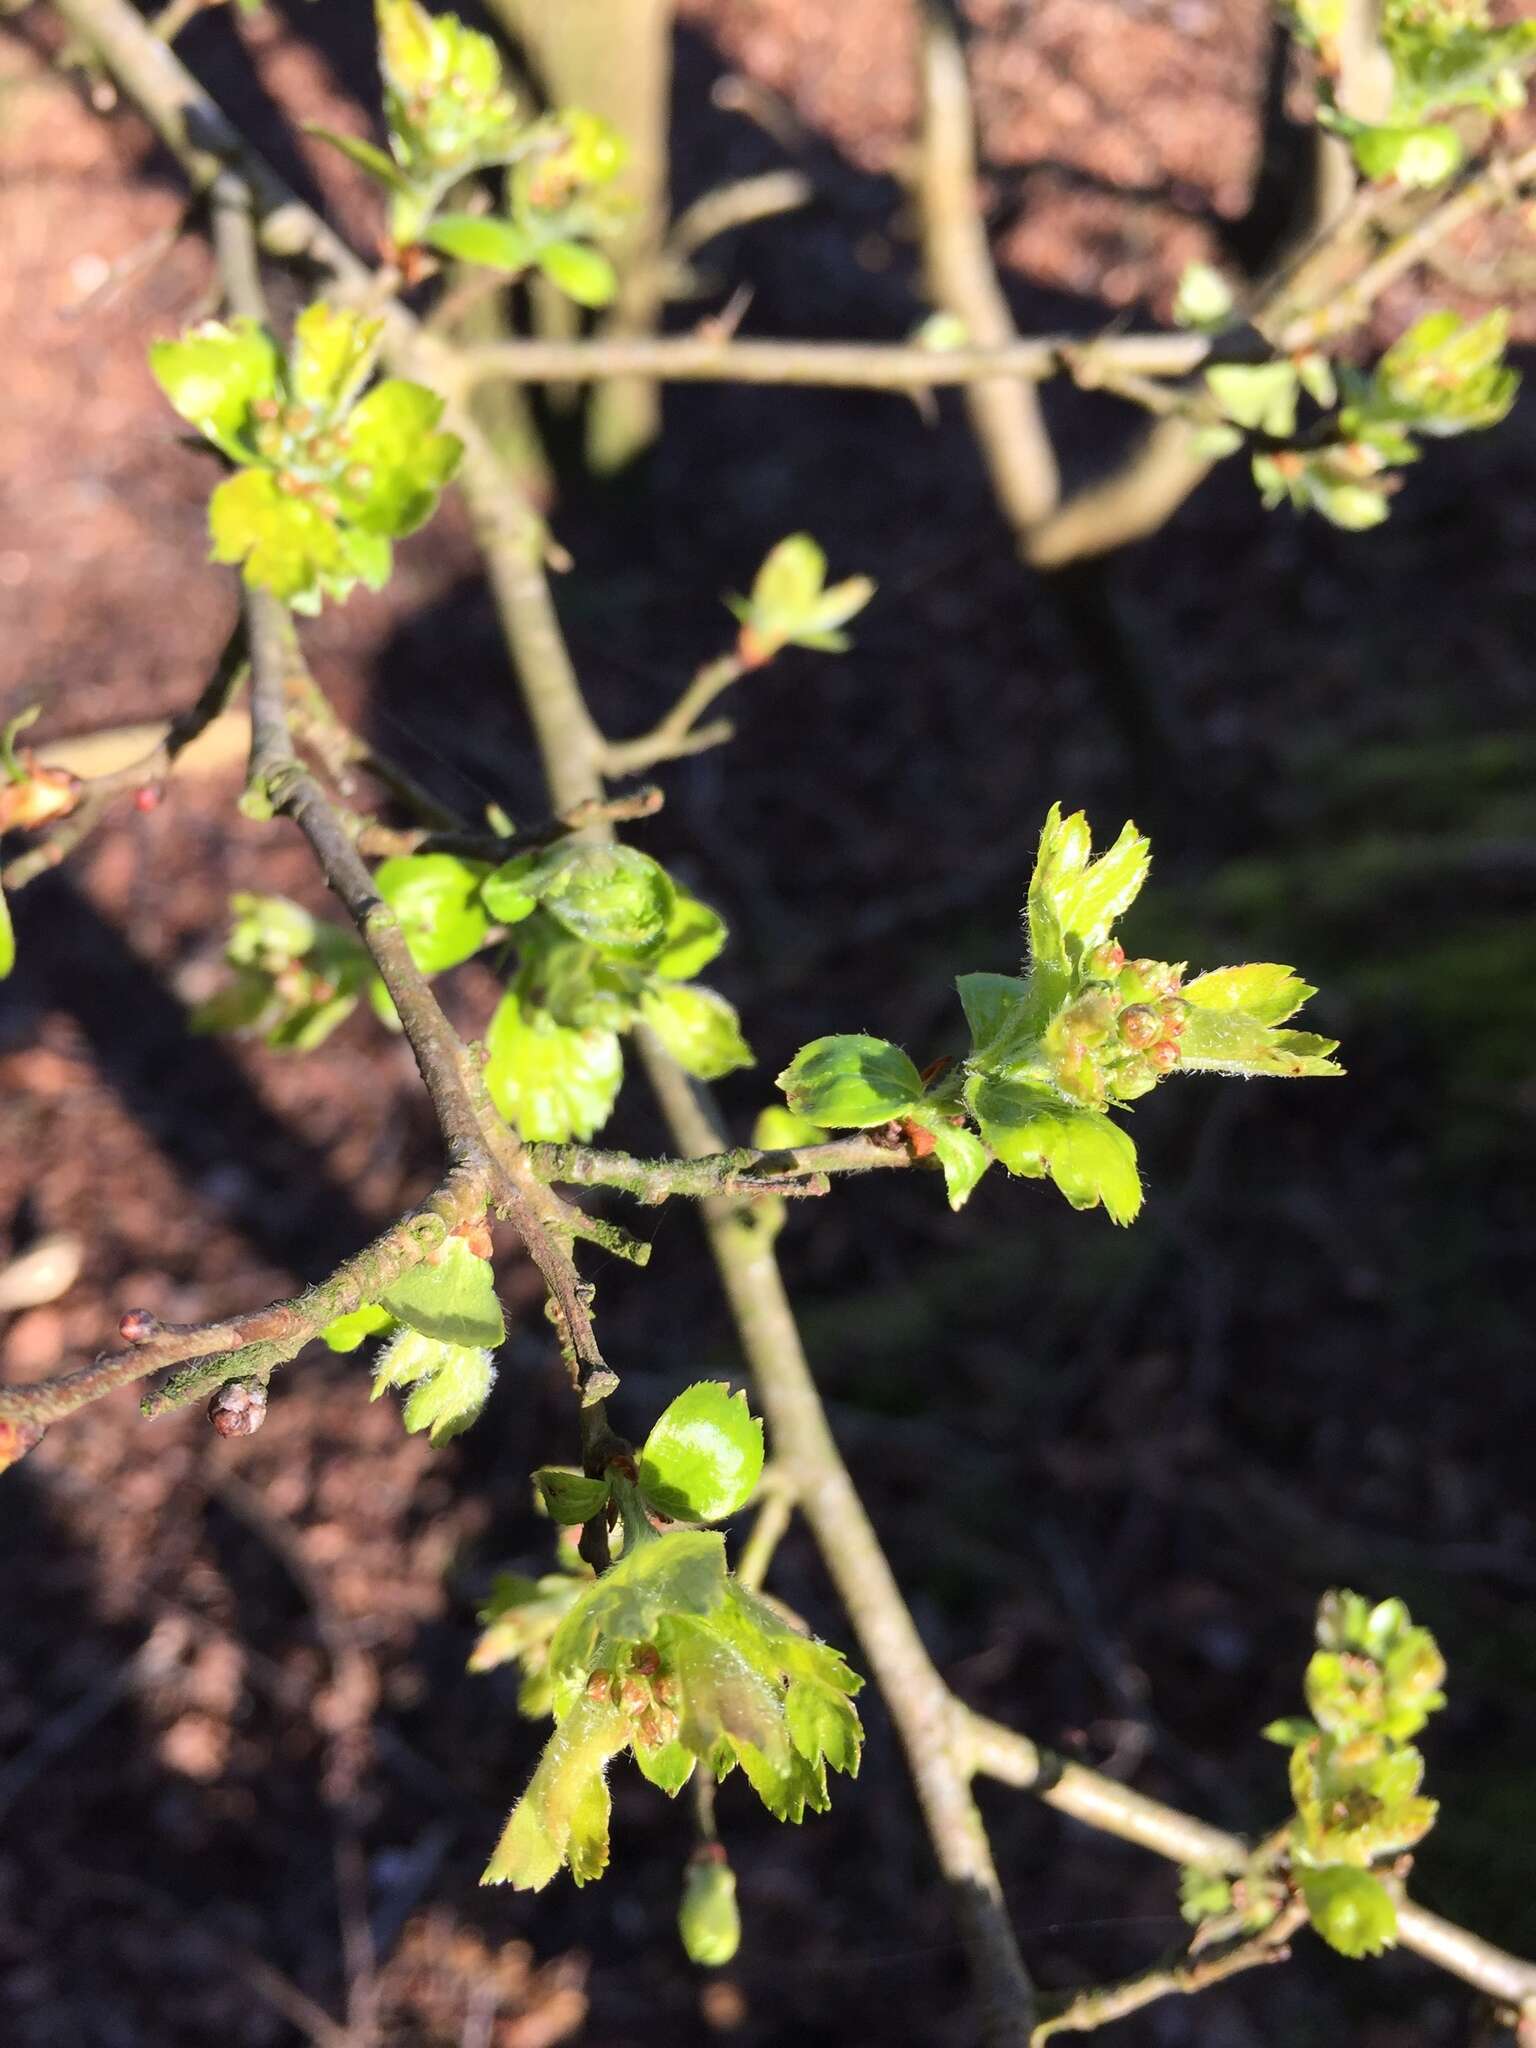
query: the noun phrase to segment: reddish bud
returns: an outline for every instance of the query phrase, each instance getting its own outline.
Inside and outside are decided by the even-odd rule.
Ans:
[[[281,407],[275,399],[267,397],[254,400],[251,408],[252,414],[259,422],[274,422],[280,417]]]
[[[1163,1074],[1170,1072],[1179,1062],[1180,1055],[1177,1043],[1164,1039],[1146,1049],[1145,1058],[1154,1071]]]
[[[235,1380],[218,1389],[210,1400],[208,1411],[209,1419],[217,1433],[225,1439],[253,1435],[264,1423],[268,1403],[267,1390],[263,1382]]]
[[[609,1676],[606,1672],[598,1671],[591,1674],[585,1688],[587,1697],[595,1703],[602,1704],[609,1702],[612,1695],[612,1686]]]
[[[1111,978],[1124,966],[1126,958],[1123,946],[1116,942],[1109,942],[1098,947],[1090,954],[1088,962],[1089,971],[1097,978]]]
[[[118,1327],[119,1335],[124,1342],[135,1345],[146,1343],[159,1333],[161,1326],[158,1318],[147,1309],[136,1308],[126,1311],[120,1319]]]
[[[147,814],[157,809],[163,800],[163,789],[157,784],[144,784],[135,791],[133,800],[136,809],[141,813]]]
[[[642,1679],[630,1676],[619,1682],[616,1703],[626,1715],[632,1717],[643,1714],[648,1714],[651,1707],[650,1689]]]
[[[1146,1005],[1136,1005],[1126,1009],[1119,1018],[1119,1035],[1124,1043],[1137,1050],[1143,1050],[1159,1040],[1163,1031],[1163,1022],[1156,1012]]]
[[[640,1647],[634,1652],[631,1662],[632,1670],[643,1676],[652,1677],[660,1671],[661,1663],[659,1654],[655,1647],[647,1644]]]
[[[1170,996],[1162,1001],[1157,1008],[1163,1021],[1165,1034],[1175,1036],[1182,1033],[1186,1025],[1189,1011],[1189,1004],[1180,998]]]
[[[913,1158],[921,1160],[932,1153],[936,1145],[936,1137],[931,1130],[909,1118],[902,1120],[900,1127]]]
[[[491,1229],[482,1217],[458,1224],[451,1234],[461,1239],[476,1257],[489,1260],[492,1254],[493,1244]]]

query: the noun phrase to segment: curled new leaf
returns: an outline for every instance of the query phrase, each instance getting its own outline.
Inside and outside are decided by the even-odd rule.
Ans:
[[[829,587],[825,584],[826,556],[817,542],[808,534],[798,533],[778,543],[764,559],[748,599],[732,598],[728,602],[742,624],[741,655],[752,667],[769,661],[787,644],[819,651],[842,652],[851,644],[841,629],[867,605],[876,587],[870,578],[858,576]]]
[[[465,861],[449,854],[435,853],[394,857],[381,864],[373,879],[380,895],[395,911],[415,964],[426,973],[439,973],[473,956],[485,943],[489,923],[479,890],[489,870],[485,863]]]
[[[622,1083],[623,1061],[619,1038],[613,1030],[591,1027],[576,1030],[557,1023],[547,1012],[525,1004],[517,990],[511,990],[499,1003],[487,1031],[486,1085],[497,1108],[528,1140],[562,1142],[572,1138],[589,1139],[608,1119]]]
[[[1382,1881],[1365,1870],[1343,1866],[1300,1870],[1297,1878],[1313,1929],[1336,1951],[1353,1959],[1378,1954],[1397,1943],[1396,1905]]]
[[[1127,1133],[1098,1111],[1068,1104],[1039,1088],[979,1076],[967,1093],[983,1139],[1010,1172],[1035,1179],[1048,1174],[1073,1207],[1088,1210],[1102,1203],[1113,1222],[1124,1225],[1134,1220],[1143,1201],[1134,1145]]]
[[[607,1480],[557,1467],[544,1467],[535,1472],[534,1478],[545,1506],[552,1519],[564,1525],[584,1524],[605,1507],[609,1497],[609,1486]]]
[[[753,1055],[742,1034],[735,1007],[713,990],[680,983],[661,982],[641,994],[639,1012],[677,1064],[699,1079],[712,1080],[754,1063]]]
[[[709,1381],[694,1385],[672,1402],[653,1426],[638,1457],[639,1484],[646,1497],[664,1516],[677,1521],[714,1522],[734,1513],[748,1501],[761,1475],[764,1456],[762,1423],[750,1413],[744,1393],[731,1394],[723,1383]]]
[[[688,1959],[704,1968],[724,1967],[735,1955],[740,1943],[741,1925],[736,1895],[736,1878],[719,1843],[709,1843],[698,1851],[688,1865],[678,1917],[679,1933]]]
[[[673,888],[665,870],[651,858],[627,846],[562,846],[543,860],[529,876],[529,886],[549,915],[575,936],[620,958],[643,960],[659,951],[666,941],[673,908]]]

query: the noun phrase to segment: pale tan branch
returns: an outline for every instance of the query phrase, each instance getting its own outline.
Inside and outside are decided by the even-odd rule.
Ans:
[[[903,343],[757,340],[705,331],[677,336],[564,342],[520,339],[462,348],[453,370],[471,384],[495,378],[523,382],[578,382],[636,373],[665,382],[701,382],[914,393],[997,381],[1039,383],[1063,372],[1070,358],[1096,359],[1142,375],[1175,378],[1196,369],[1211,352],[1204,336],[1177,333],[1109,334],[1098,338],[1064,334],[943,348]]]
[[[969,339],[982,347],[1002,347],[1016,339],[1011,313],[997,277],[978,200],[976,150],[970,90],[951,0],[919,0],[921,124],[915,194],[928,294],[936,306],[963,321]],[[1037,393],[1026,383],[989,380],[967,387],[966,401],[975,434],[1003,512],[1014,531],[1024,534],[1050,515],[1060,496],[1060,476]]]

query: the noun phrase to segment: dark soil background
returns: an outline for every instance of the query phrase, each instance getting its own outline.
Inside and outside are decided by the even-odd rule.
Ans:
[[[1130,1233],[996,1174],[957,1220],[925,1176],[879,1177],[792,1216],[781,1246],[837,1431],[937,1659],[964,1697],[1217,1822],[1259,1831],[1285,1810],[1284,1759],[1256,1731],[1297,1704],[1314,1600],[1331,1583],[1402,1594],[1443,1641],[1452,1701],[1425,1743],[1444,1814],[1414,1872],[1423,1899],[1523,1953],[1536,1950],[1531,1376],[1536,832],[1531,670],[1536,408],[1426,459],[1383,530],[1359,538],[1264,513],[1232,465],[1114,571],[1114,588],[1183,745],[1182,778],[1124,742],[1104,681],[1048,595],[1016,566],[955,401],[929,421],[899,398],[695,389],[668,394],[665,436],[645,477],[562,496],[553,524],[576,560],[558,595],[594,703],[612,731],[641,731],[730,629],[717,598],[799,525],[881,588],[845,660],[793,656],[740,692],[733,746],[667,772],[667,808],[642,839],[724,909],[734,933],[719,970],[761,1057],[725,1094],[743,1133],[793,1048],[825,1029],[878,1030],[927,1059],[956,1045],[955,972],[1016,962],[1018,903],[1050,800],[1158,825],[1161,858],[1134,944],[1198,963],[1278,957],[1322,984],[1317,1023],[1344,1038],[1348,1081],[1299,1089],[1194,1082],[1162,1091],[1137,1119],[1149,1208]],[[262,1435],[225,1445],[196,1414],[145,1426],[125,1396],[60,1427],[0,1489],[0,2035],[18,2048],[363,2048],[370,2000],[389,2048],[970,2043],[967,1981],[897,1752],[875,1701],[864,1775],[803,1831],[778,1829],[734,1786],[721,1799],[747,1926],[738,1962],[709,1982],[686,1967],[671,1930],[690,1818],[621,1770],[610,1878],[532,1899],[476,1889],[477,1870],[538,1746],[506,1678],[463,1671],[491,1573],[548,1557],[526,1473],[571,1451],[571,1420],[531,1276],[504,1248],[513,1332],[487,1419],[445,1454],[405,1436],[358,1361],[311,1356],[281,1379]],[[436,1143],[406,1055],[360,1015],[306,1061],[186,1037],[183,1010],[213,979],[232,888],[319,894],[295,835],[237,819],[229,776],[177,782],[157,813],[120,812],[69,870],[26,891],[0,1025],[0,1257],[61,1231],[85,1247],[73,1291],[0,1325],[6,1377],[37,1377],[104,1345],[126,1306],[200,1319],[311,1280],[432,1182]],[[143,349],[205,306],[209,265],[195,234],[164,247],[181,188],[130,114],[103,120],[42,62],[48,29],[35,8],[1,40],[0,712],[43,699],[50,736],[171,712],[193,696],[229,626],[231,589],[200,557],[209,471],[152,394]],[[1254,181],[1265,26],[1260,0],[989,0],[974,11],[991,199],[1022,323],[1036,327],[1162,314],[1182,263],[1240,233]],[[817,180],[816,204],[710,251],[720,291],[751,283],[750,332],[900,338],[922,317],[898,172],[911,127],[907,8],[893,0],[688,0],[677,44],[677,195],[799,155]],[[390,594],[328,612],[309,635],[322,679],[377,737],[457,803],[543,813],[532,749],[458,512],[404,548]],[[1052,1988],[1136,1969],[1178,1936],[1173,1871],[1002,1792],[985,1802],[1024,1953]],[[1407,1958],[1348,1966],[1308,1939],[1290,1966],[1123,2024],[1121,2042],[1446,2048],[1478,2038],[1470,1995]],[[238,118],[365,237],[370,202],[318,152],[282,142],[277,111],[358,127],[370,98],[367,9],[294,4],[242,23],[221,9],[183,47]],[[636,1431],[685,1380],[738,1367],[693,1218],[657,1213],[649,1272],[596,1261],[604,1340]],[[1136,426],[1116,405],[1050,393],[1069,470],[1086,474]],[[831,1637],[846,1630],[800,1530],[782,1546],[774,1584]],[[1457,251],[1435,300],[1532,256],[1519,224]],[[618,1143],[661,1142],[638,1086],[610,1128]],[[461,971],[450,999],[468,1029],[489,1009],[490,977]],[[779,138],[714,95],[725,76],[749,79]],[[1383,303],[1379,338],[1417,311],[1425,281]]]

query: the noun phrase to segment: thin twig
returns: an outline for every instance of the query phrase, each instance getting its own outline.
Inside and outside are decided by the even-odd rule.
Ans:
[[[1055,335],[949,348],[887,342],[828,342],[761,340],[705,331],[678,336],[567,341],[515,340],[466,346],[458,352],[456,373],[468,386],[493,379],[527,383],[595,381],[614,376],[642,375],[664,381],[843,389],[908,393],[997,382],[1036,384],[1063,372],[1069,354],[1090,355],[1134,373],[1172,378],[1187,375],[1211,354],[1211,343],[1203,336],[1184,334]]]

